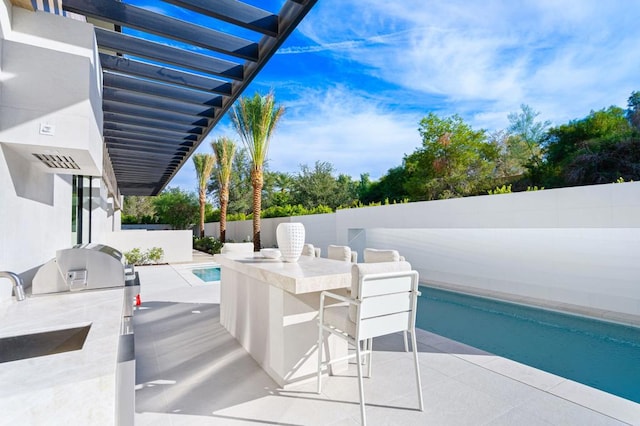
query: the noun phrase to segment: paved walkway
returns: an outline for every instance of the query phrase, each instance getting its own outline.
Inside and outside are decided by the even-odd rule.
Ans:
[[[306,425],[359,425],[358,392],[354,366],[345,374],[324,379],[322,395],[315,394],[315,382],[281,388],[267,375],[229,333],[219,323],[219,286],[187,279],[192,264],[140,267],[143,305],[135,314],[137,387],[136,394],[136,425],[232,425],[263,424]],[[364,381],[368,420],[371,425],[601,425],[640,424],[640,405],[424,331],[417,332],[425,411],[417,411],[416,390],[410,353],[403,352],[402,338],[398,334],[375,340],[373,377]],[[194,263],[210,262],[212,257],[198,255]]]

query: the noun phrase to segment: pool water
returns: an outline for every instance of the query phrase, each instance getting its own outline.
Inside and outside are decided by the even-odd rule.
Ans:
[[[640,328],[621,325],[560,313],[425,287],[421,287],[422,294],[418,301],[417,327],[455,340],[483,350],[590,386],[635,402],[640,403]]]
[[[220,280],[220,267],[208,267],[206,268],[192,269],[191,272],[203,281],[208,282],[215,282]]]

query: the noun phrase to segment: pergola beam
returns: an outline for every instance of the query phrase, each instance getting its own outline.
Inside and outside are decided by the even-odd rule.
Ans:
[[[132,28],[147,33],[168,38],[242,59],[254,62],[258,60],[258,44],[254,42],[187,22],[122,2],[113,0],[65,0],[63,4],[64,10],[95,18],[128,28]]]
[[[97,40],[99,46],[123,54],[128,54],[156,61],[163,62],[230,79],[240,81],[244,79],[244,68],[241,64],[194,52],[137,37],[95,27],[95,32]]]
[[[203,15],[209,16],[235,25],[273,37],[277,37],[279,28],[278,21],[278,16],[263,10],[246,4],[236,0],[219,0],[215,1],[205,0],[163,0],[166,2],[194,11]]]
[[[227,96],[231,95],[231,83],[197,74],[157,65],[119,56],[115,56],[104,53],[99,53],[101,64],[104,70],[112,71],[127,75],[133,75],[149,79],[182,86],[218,94]]]

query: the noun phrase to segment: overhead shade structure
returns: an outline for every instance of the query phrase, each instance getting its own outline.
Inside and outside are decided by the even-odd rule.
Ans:
[[[247,86],[314,5],[316,0],[286,0],[279,12],[273,13],[236,0],[168,0],[154,4],[153,9],[135,5],[135,1],[99,0],[62,0],[62,10],[85,16],[96,24],[95,31],[103,73],[104,140],[120,192],[124,195],[156,195],[163,189]],[[160,10],[171,10],[166,15]]]

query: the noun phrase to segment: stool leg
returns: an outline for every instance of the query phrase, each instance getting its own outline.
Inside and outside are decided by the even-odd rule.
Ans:
[[[361,355],[360,342],[358,342],[356,346],[356,354],[358,361],[356,364],[357,365],[358,379],[359,390],[360,402],[360,407],[362,423],[363,426],[366,426],[365,402],[364,397],[364,388],[362,372],[362,365],[360,361]]]

